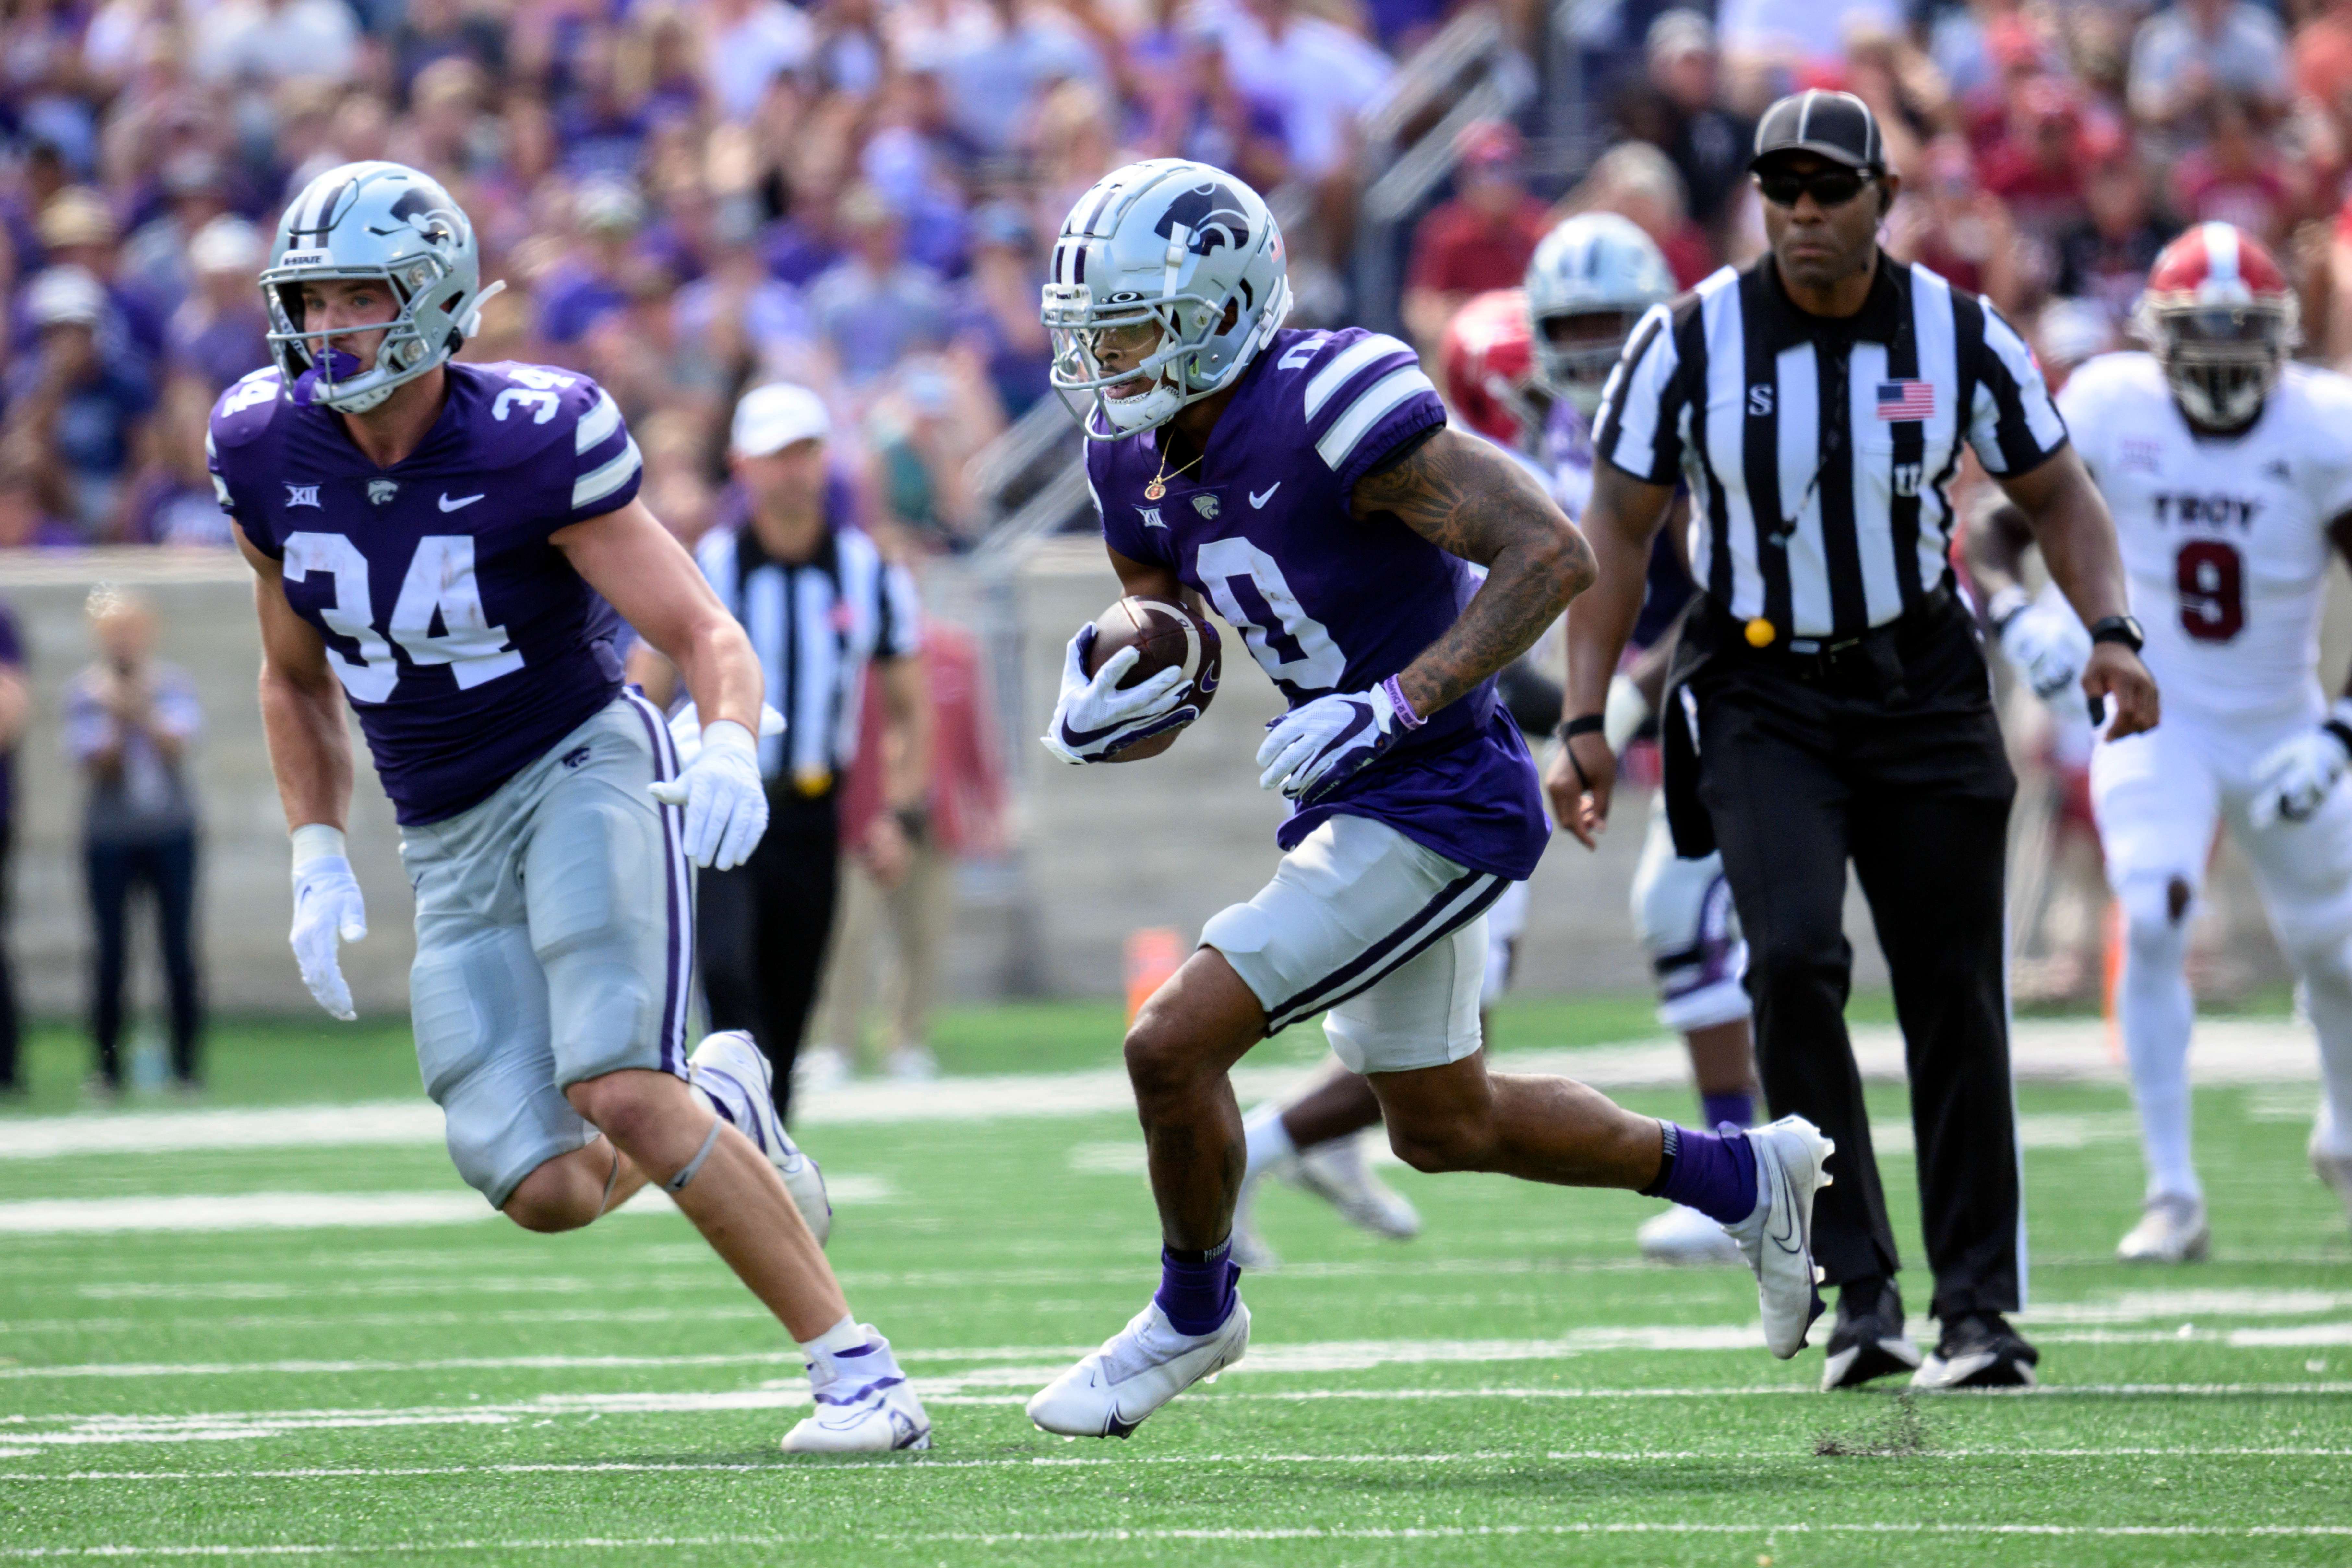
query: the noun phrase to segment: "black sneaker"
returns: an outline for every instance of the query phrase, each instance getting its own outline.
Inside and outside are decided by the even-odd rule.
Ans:
[[[1936,1350],[1913,1376],[1913,1387],[1933,1390],[1962,1388],[2031,1387],[2035,1384],[2039,1352],[2017,1333],[1998,1312],[1972,1313],[1947,1322]]]
[[[1901,1299],[1891,1280],[1883,1286],[1874,1309],[1855,1311],[1842,1298],[1830,1340],[1822,1386],[1824,1391],[1855,1387],[1874,1379],[1898,1373],[1914,1371],[1921,1365],[1921,1352],[1905,1332]]]

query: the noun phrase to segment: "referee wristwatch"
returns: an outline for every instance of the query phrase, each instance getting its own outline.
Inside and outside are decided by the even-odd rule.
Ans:
[[[2144,629],[2136,617],[2127,614],[2105,616],[2087,627],[2090,641],[2095,645],[2102,642],[2121,644],[2136,654],[2141,651],[2145,641]]]

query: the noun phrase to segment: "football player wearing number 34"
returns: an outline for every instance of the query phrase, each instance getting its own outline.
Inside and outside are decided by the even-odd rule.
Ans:
[[[693,867],[737,864],[761,837],[767,809],[755,752],[763,683],[751,647],[687,554],[636,497],[643,466],[615,403],[585,376],[534,365],[450,363],[487,299],[470,222],[439,184],[402,164],[362,162],[320,174],[286,211],[262,281],[275,363],[230,387],[214,409],[206,443],[218,496],[257,577],[265,732],[292,837],[296,956],[313,995],[338,1018],[354,1016],[336,944],[365,936],[363,898],[343,847],[353,768],[341,705],[353,708],[402,828],[402,856],[415,890],[417,942],[409,994],[420,1069],[460,1174],[516,1223],[536,1232],[579,1228],[656,1180],[807,1354],[817,1411],[784,1438],[796,1452],[928,1447],[929,1426],[880,1337],[851,1317],[811,1224],[825,1221],[821,1179],[772,1117],[763,1059],[744,1036],[721,1032],[688,1053]],[[702,717],[697,753],[685,764],[660,712],[621,681],[607,627],[615,610],[677,666]]]
[[[2204,1257],[2210,1244],[2205,1204],[2191,1156],[2188,1051],[2195,1006],[2184,969],[2188,932],[2217,823],[2225,823],[2249,859],[2274,928],[2302,982],[2323,1058],[2326,1092],[2308,1147],[2314,1168],[2352,1206],[2352,793],[2340,783],[2352,754],[2352,692],[2329,705],[2318,680],[2319,627],[2330,547],[2352,556],[2352,379],[2287,361],[2297,338],[2297,297],[2259,242],[2225,223],[2203,223],[2167,247],[2151,271],[2137,325],[2156,352],[2107,354],[2076,368],[2056,402],[2114,515],[2134,614],[2145,628],[2144,660],[2165,693],[2160,727],[2096,746],[2091,766],[2093,805],[2110,881],[2128,933],[2118,1010],[2148,1161],[2144,1214],[2117,1247],[2126,1260],[2176,1263]],[[1970,531],[1969,564],[2005,647],[2052,700],[2071,701],[2088,637],[2060,605],[2028,605],[2016,573],[2024,541],[2022,520],[1996,510]]]
[[[1234,176],[1195,162],[1160,159],[1117,169],[1079,199],[1058,237],[1042,311],[1055,342],[1054,383],[1088,437],[1087,469],[1112,565],[1127,595],[1218,611],[1289,702],[1255,754],[1263,784],[1292,801],[1272,882],[1207,922],[1197,951],[1144,1006],[1125,1041],[1163,1235],[1160,1290],[1129,1324],[1028,1402],[1033,1421],[1066,1436],[1125,1436],[1166,1401],[1242,1357],[1249,1333],[1229,1238],[1245,1141],[1227,1069],[1263,1038],[1322,1013],[1334,1052],[1375,1089],[1394,1149],[1423,1171],[1491,1171],[1550,1184],[1642,1190],[1687,1203],[1727,1225],[1759,1271],[1768,1343],[1794,1354],[1815,1311],[1809,1219],[1829,1144],[1800,1121],[1744,1134],[1691,1131],[1629,1112],[1570,1079],[1488,1073],[1478,1026],[1486,908],[1534,868],[1549,834],[1527,745],[1496,699],[1493,675],[1530,646],[1594,574],[1586,541],[1526,469],[1486,441],[1447,430],[1444,406],[1407,346],[1376,332],[1284,331],[1289,301],[1282,237],[1262,199]],[[1173,694],[1147,683],[1118,693],[1118,659],[1085,679],[1082,628],[1052,731],[1066,761],[1101,761],[1076,741],[1164,721]]]

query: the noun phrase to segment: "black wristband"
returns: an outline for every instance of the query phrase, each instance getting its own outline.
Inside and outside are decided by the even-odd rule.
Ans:
[[[2137,619],[2128,615],[2117,615],[2102,618],[2086,628],[2092,644],[2109,642],[2122,644],[2137,654],[2144,645],[2144,635]]]
[[[2332,717],[2323,722],[2321,729],[2335,737],[2344,747],[2348,756],[2352,756],[2352,726],[2347,726],[2343,721]]]
[[[1606,728],[1603,715],[1597,713],[1587,713],[1566,721],[1559,727],[1558,735],[1565,742],[1584,734],[1601,732]]]

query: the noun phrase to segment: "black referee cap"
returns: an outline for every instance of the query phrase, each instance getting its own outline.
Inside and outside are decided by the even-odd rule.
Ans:
[[[1862,99],[1847,92],[1811,89],[1778,100],[1768,110],[1758,125],[1750,169],[1777,155],[1800,153],[1812,154],[1852,168],[1874,172],[1884,171],[1884,154],[1879,131],[1872,111]]]

